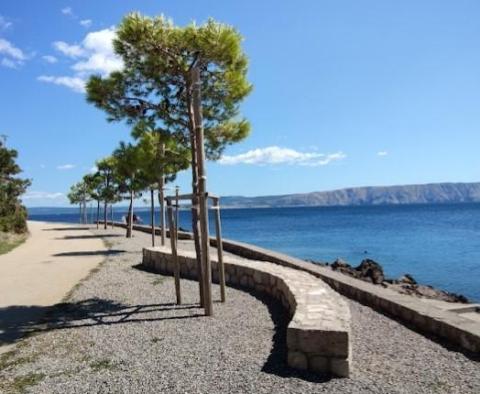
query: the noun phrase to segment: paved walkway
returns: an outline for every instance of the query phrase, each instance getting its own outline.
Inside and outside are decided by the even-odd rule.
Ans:
[[[38,320],[51,306],[61,301],[70,290],[104,259],[107,251],[101,238],[93,234],[85,227],[78,225],[70,225],[29,221],[28,225],[31,234],[25,243],[8,253],[0,256],[0,353],[9,349],[13,343],[20,338],[22,332],[16,332],[15,326]]]

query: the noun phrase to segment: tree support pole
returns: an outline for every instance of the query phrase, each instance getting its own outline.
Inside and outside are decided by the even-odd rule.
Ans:
[[[181,298],[180,279],[180,269],[177,252],[177,244],[175,236],[176,232],[174,222],[173,209],[170,200],[167,200],[167,209],[168,213],[169,229],[171,248],[172,257],[174,266],[174,277],[176,297],[177,304],[180,305],[182,302]]]
[[[152,243],[152,247],[156,246],[155,245],[155,224],[154,205],[154,189],[152,188],[150,189],[151,195],[151,231]]]
[[[214,198],[214,204],[213,208],[215,211],[216,238],[217,248],[218,264],[219,280],[221,296],[221,302],[226,302],[225,279],[225,271],[223,257],[223,248],[222,235],[221,224],[220,211],[219,198]]]
[[[164,191],[165,183],[165,177],[163,174],[164,170],[162,165],[162,175],[160,179],[159,186],[159,194],[158,199],[159,197],[160,211],[161,235],[161,246],[165,246],[166,229],[165,222],[165,194],[164,196],[165,190]],[[165,159],[165,144],[161,142],[160,149],[160,156],[162,161],[166,160]]]

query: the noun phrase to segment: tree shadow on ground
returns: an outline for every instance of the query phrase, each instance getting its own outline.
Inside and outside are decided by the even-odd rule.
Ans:
[[[90,229],[87,227],[55,227],[57,228],[52,228],[42,229],[42,231],[86,231]]]
[[[176,320],[200,317],[204,316],[198,304],[177,305],[173,303],[137,305],[127,305],[115,301],[96,298],[92,298],[81,301],[61,303],[51,307],[33,306],[13,306],[0,308],[0,345],[13,344],[25,336],[38,333],[61,329],[73,329],[82,327],[103,326],[110,326],[118,324],[129,324],[169,320]],[[175,316],[151,316],[151,313],[175,311]],[[178,311],[186,312],[180,315]],[[193,310],[198,309],[198,314]]]
[[[60,240],[66,240],[85,239],[96,239],[107,238],[120,237],[124,237],[124,235],[118,234],[100,234],[98,235],[69,235],[55,238],[55,239]]]
[[[125,250],[115,249],[111,249],[107,250],[83,251],[65,252],[53,254],[52,256],[56,257],[60,257],[93,256],[108,256],[121,254],[126,252]]]

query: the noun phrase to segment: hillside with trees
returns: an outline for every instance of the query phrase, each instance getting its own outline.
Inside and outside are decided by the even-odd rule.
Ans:
[[[0,254],[6,252],[15,246],[24,239],[24,236],[27,232],[27,213],[26,209],[22,204],[20,198],[30,184],[29,180],[18,177],[22,170],[16,162],[18,155],[16,150],[7,148],[4,141],[0,141]]]

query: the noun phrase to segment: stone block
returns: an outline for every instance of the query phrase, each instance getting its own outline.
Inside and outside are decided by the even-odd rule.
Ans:
[[[314,355],[315,356],[309,356],[308,360],[309,370],[319,373],[330,372],[330,359],[326,357]]]
[[[306,355],[300,352],[293,352],[289,351],[288,354],[288,365],[293,368],[296,369],[303,370],[307,370],[308,366],[308,361]]]
[[[349,377],[350,367],[349,363],[350,364],[348,359],[339,359],[334,358],[330,359],[330,372],[334,375],[340,377],[345,377],[345,378]]]
[[[349,357],[349,340],[348,333],[343,331],[337,331],[309,329],[298,330],[297,336],[298,338],[298,347],[301,351],[318,354],[318,355],[334,357]]]

